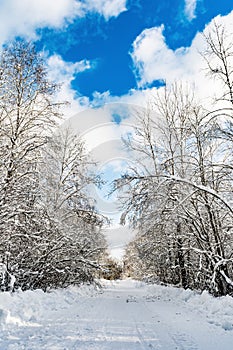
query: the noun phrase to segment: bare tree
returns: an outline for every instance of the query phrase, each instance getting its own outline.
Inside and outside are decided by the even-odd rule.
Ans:
[[[221,87],[215,101],[215,104],[213,108],[210,112],[209,116],[215,120],[213,131],[215,135],[227,142],[230,142],[230,150],[232,149],[233,135],[233,61],[232,38],[232,33],[227,30],[224,25],[214,22],[208,33],[204,34],[204,38],[206,43],[206,49],[202,54],[203,57],[206,63],[206,69],[207,73],[214,81],[218,81],[221,83]],[[231,153],[231,158],[229,163],[230,169],[232,162],[232,151]]]
[[[87,189],[88,183],[97,183],[97,178],[87,170],[89,160],[85,151],[82,141],[65,130],[58,133],[57,128],[57,120],[61,117],[60,108],[63,104],[55,101],[55,93],[58,87],[55,83],[48,81],[44,63],[32,44],[19,40],[4,48],[0,61],[0,225],[0,252],[1,262],[5,267],[9,277],[14,275],[16,279],[15,286],[23,289],[59,287],[83,281],[92,281],[99,266],[98,262],[107,247],[101,231],[102,219],[97,214],[88,196]],[[10,282],[6,278],[1,288],[6,289]]]
[[[1,159],[0,170],[1,174],[0,187],[0,199],[1,211],[0,215],[1,245],[1,255],[3,260],[6,264],[8,269],[10,269],[10,262],[12,255],[11,237],[17,226],[21,225],[21,221],[31,214],[32,208],[36,195],[38,178],[37,165],[40,159],[40,151],[45,142],[50,129],[55,125],[57,117],[60,117],[59,108],[59,104],[53,101],[53,96],[57,88],[56,84],[51,83],[47,80],[45,71],[42,60],[35,50],[32,44],[25,43],[24,41],[17,41],[4,48],[0,61],[0,124],[1,150]]]
[[[212,126],[205,110],[194,102],[193,94],[182,85],[174,84],[171,88],[167,87],[155,97],[154,107],[159,116],[156,120],[150,119],[150,129],[153,135],[149,138],[155,140],[153,148],[157,150],[156,172],[148,174],[142,173],[137,169],[130,174],[125,174],[120,180],[116,181],[116,188],[126,188],[128,196],[123,202],[125,214],[140,231],[140,236],[135,243],[141,260],[146,266],[145,271],[153,271],[163,281],[182,285],[183,287],[206,288],[217,294],[226,294],[232,292],[232,257],[231,253],[232,241],[229,233],[232,229],[232,208],[228,200],[230,189],[228,185],[228,172],[222,172],[214,165],[218,162],[224,163],[227,150],[222,147],[222,143],[209,132]],[[146,141],[139,147],[135,147],[136,139],[128,143],[129,148],[132,144],[134,149],[140,152],[143,147],[149,152]],[[137,128],[141,128],[141,135],[145,134],[144,128],[146,124],[143,120]],[[151,151],[151,158],[146,158],[147,162],[154,157]]]

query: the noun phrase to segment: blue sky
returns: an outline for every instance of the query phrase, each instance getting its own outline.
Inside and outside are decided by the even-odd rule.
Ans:
[[[50,63],[51,75],[62,83],[66,84],[68,99],[72,97],[80,105],[91,106],[91,102],[98,99],[103,102],[109,101],[109,97],[116,98],[141,90],[163,85],[163,80],[167,78],[162,70],[160,75],[155,69],[155,63],[159,66],[160,62],[155,57],[161,60],[162,56],[158,56],[158,51],[163,49],[161,42],[176,55],[179,48],[190,48],[195,37],[218,15],[227,16],[233,9],[233,3],[229,0],[214,1],[209,0],[66,0],[48,1],[44,0],[0,0],[0,43],[11,40],[16,36],[22,36],[35,41],[39,50],[44,50]],[[149,38],[152,60],[142,54],[143,45]],[[150,68],[150,63],[154,66],[151,74],[146,70]],[[160,35],[160,46],[155,42]],[[168,67],[170,61],[165,63]],[[156,45],[159,46],[156,53]]]
[[[108,90],[112,96],[120,96],[125,94],[131,89],[137,89],[137,80],[134,73],[134,67],[131,55],[133,42],[144,29],[164,25],[164,35],[166,39],[166,43],[172,50],[185,46],[189,46],[198,31],[202,31],[207,23],[215,16],[219,14],[225,15],[231,11],[233,7],[232,1],[227,0],[217,1],[207,0],[189,1],[190,5],[190,11],[186,10],[188,2],[181,0],[168,0],[164,1],[152,0],[130,0],[125,2],[127,10],[123,11],[116,17],[106,19],[102,14],[91,12],[82,18],[78,17],[63,28],[42,28],[37,31],[42,39],[38,41],[38,46],[47,50],[50,55],[57,53],[66,61],[75,62],[86,59],[92,62],[92,68],[78,74],[72,82],[72,88],[82,95],[92,98],[95,91],[102,93]],[[149,84],[157,86],[158,82],[155,81]]]
[[[233,34],[233,0],[214,1],[210,0],[66,0],[0,0],[0,45],[19,36],[34,41],[39,51],[43,52],[48,69],[49,78],[61,84],[61,90],[56,98],[70,102],[70,107],[64,108],[64,117],[78,133],[82,135],[86,142],[88,150],[92,152],[99,163],[98,168],[104,172],[104,178],[111,180],[126,171],[132,160],[122,145],[122,135],[131,132],[135,122],[133,114],[137,108],[144,108],[158,88],[163,89],[164,83],[169,84],[176,80],[184,81],[195,85],[199,96],[204,99],[215,93],[219,87],[207,79],[203,70],[203,62],[199,53],[204,48],[203,31],[208,32],[214,19],[222,24]],[[104,196],[111,187],[108,183],[96,196],[106,213],[111,206],[114,217],[118,201],[110,198],[111,204]]]

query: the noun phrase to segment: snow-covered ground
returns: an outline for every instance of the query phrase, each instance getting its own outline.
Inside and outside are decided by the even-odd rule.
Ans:
[[[143,349],[172,350],[233,350],[233,297],[212,298],[206,291],[200,295],[196,293],[170,287],[158,286],[148,286],[142,283],[130,280],[121,280],[123,281],[104,282],[104,290],[96,290],[92,287],[71,288],[44,293],[42,291],[9,293],[0,293],[0,350],[42,350],[136,350]]]

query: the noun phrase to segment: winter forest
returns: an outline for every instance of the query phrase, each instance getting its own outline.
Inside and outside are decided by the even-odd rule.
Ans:
[[[200,53],[205,62],[204,69],[215,85],[217,81],[221,87],[218,96],[211,96],[206,106],[198,101],[194,87],[180,81],[165,85],[148,102],[148,107],[135,115],[136,121],[134,129],[123,141],[127,150],[137,165],[129,169],[113,183],[113,192],[117,193],[122,210],[121,223],[130,225],[137,230],[137,235],[126,247],[122,268],[109,257],[103,227],[109,219],[101,216],[88,191],[89,185],[101,186],[101,177],[96,171],[95,159],[87,152],[84,141],[70,129],[62,127],[62,108],[66,101],[57,101],[56,95],[60,85],[48,80],[45,63],[32,44],[18,39],[4,48],[0,60],[0,227],[0,274],[2,291],[11,290],[48,289],[95,282],[100,276],[110,279],[128,277],[140,280],[209,292],[216,296],[233,295],[233,143],[233,50],[229,34],[224,26],[216,24],[205,37],[206,50]]]
[[[58,122],[61,117],[60,108],[63,103],[55,102],[55,95],[58,87],[55,83],[48,81],[44,62],[36,51],[32,44],[21,41],[16,41],[5,48],[1,57],[0,109],[1,113],[0,125],[1,143],[1,166],[0,195],[1,207],[0,218],[1,240],[1,256],[2,290],[21,288],[23,290],[41,288],[46,291],[48,288],[65,287],[73,283],[92,282],[106,248],[105,240],[101,232],[102,218],[98,216],[85,190],[89,183],[99,183],[100,179],[91,170],[94,165],[86,152],[82,140],[67,129],[58,128]]]

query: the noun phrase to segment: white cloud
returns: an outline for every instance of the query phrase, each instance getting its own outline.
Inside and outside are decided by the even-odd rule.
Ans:
[[[170,49],[168,47],[165,42],[165,38],[163,35],[164,26],[163,26],[146,29],[137,37],[133,44],[133,51],[131,55],[136,69],[135,73],[137,74],[139,87],[144,87],[147,83],[151,83],[155,80],[160,80],[165,78],[168,67],[169,67],[169,71],[173,72],[172,75],[177,75],[177,70],[182,69],[177,61],[177,56],[181,56],[181,49],[177,53]]]
[[[74,80],[74,74],[77,74],[92,68],[92,63],[88,60],[82,60],[75,63],[69,62],[65,62],[60,55],[55,54],[55,55],[49,57],[48,61],[48,65],[51,70],[50,73],[50,78],[61,82],[62,80],[67,81],[68,79],[69,83],[73,78]]]
[[[135,165],[131,155],[128,154],[122,142],[122,135],[127,132],[132,132],[132,127],[134,124],[127,120],[123,121],[123,123],[118,125],[112,121],[113,114],[114,115],[128,110],[129,106],[121,103],[110,103],[98,108],[89,108],[76,114],[73,117],[66,120],[64,125],[68,125],[72,130],[81,135],[81,136],[85,143],[87,149],[98,164],[96,173],[104,173],[104,179],[111,182],[116,177],[120,177],[120,174],[125,172],[129,167]],[[118,221],[122,211],[119,208],[119,202],[115,196],[108,198],[104,198],[111,188],[110,184],[106,184],[99,192],[97,188],[92,186],[89,190],[92,198],[95,198],[99,212],[111,218],[115,221]]]
[[[96,12],[102,14],[105,18],[107,20],[112,17],[116,17],[121,13],[127,10],[126,5],[127,0],[85,0],[84,4],[86,4],[84,6],[87,10]]]
[[[110,254],[113,258],[121,260],[123,257],[125,248],[128,243],[135,237],[136,233],[136,231],[126,226],[115,225],[105,230],[105,233],[108,244],[108,246],[110,250]]]
[[[167,45],[163,33],[164,25],[144,30],[136,39],[133,44],[133,50],[131,54],[135,67],[135,73],[138,79],[138,83],[140,87],[145,87],[146,85],[151,83],[155,80],[161,80],[172,81],[179,78],[183,78],[189,74],[193,75],[196,69],[197,63],[200,59],[197,48],[198,45],[200,49],[203,45],[200,34],[197,35],[190,48],[186,48],[182,47],[176,50],[170,49]]]
[[[134,63],[135,71],[139,87],[144,88],[148,86],[155,80],[165,80],[168,84],[178,80],[183,80],[195,85],[201,97],[213,96],[219,88],[218,82],[216,80],[214,83],[207,78],[205,69],[206,65],[199,52],[204,50],[205,46],[205,42],[202,33],[197,33],[190,47],[181,47],[173,51],[166,43],[166,40],[163,34],[164,27],[160,26],[144,30],[136,39],[133,44],[133,48],[131,54]],[[228,31],[233,32],[233,11],[226,16],[217,16],[211,23],[207,25],[204,31],[206,33],[208,32],[213,24],[213,21],[223,24]]]
[[[195,12],[197,4],[197,0],[185,0],[185,11],[184,11],[186,16],[189,21],[193,20],[196,17]]]
[[[64,61],[60,55],[54,55],[49,57],[47,61],[48,73],[48,78],[53,81],[61,85],[61,88],[57,95],[57,99],[60,101],[66,101],[70,103],[70,105],[64,108],[63,112],[65,117],[67,118],[75,114],[88,107],[90,102],[88,98],[84,96],[77,96],[77,92],[71,88],[71,82],[75,79],[76,75],[86,70],[92,69],[95,66],[95,62],[91,62],[87,60],[84,60],[74,63]]]
[[[0,1],[0,44],[9,39],[11,39],[15,36],[23,36],[33,38],[36,36],[36,29],[46,27],[60,28],[73,21],[77,17],[84,17],[89,12],[95,12],[103,16],[107,20],[112,17],[117,17],[121,12],[126,11],[126,0],[76,0],[14,0],[7,0],[3,1]]]
[[[37,34],[37,29],[46,27],[57,28],[63,28],[78,17],[85,17],[88,12],[95,12],[102,16],[107,20],[112,17],[117,17],[121,12],[126,11],[126,0],[55,0],[57,1],[49,0],[9,0],[5,1],[0,1],[0,45],[8,40],[12,39],[16,36],[22,36],[28,39],[35,39]],[[48,59],[49,77],[62,85],[58,98],[71,102],[71,107],[63,111],[68,117],[89,106],[90,101],[87,97],[78,95],[77,91],[72,90],[71,86],[71,82],[77,74],[87,69],[95,68],[95,62],[91,62],[84,60],[73,64],[62,60],[60,56],[54,55]],[[93,95],[94,100],[93,105],[96,106],[104,103],[108,96],[108,92],[101,94],[97,92]]]
[[[47,58],[45,52],[45,61],[47,61],[48,78],[53,81],[61,85],[61,89],[57,95],[57,101],[65,101],[69,102],[69,106],[64,108],[63,112],[65,119],[67,119],[88,109],[88,112],[84,119],[87,121],[87,115],[89,115],[91,110],[95,110],[91,114],[96,116],[97,120],[97,125],[101,124],[110,123],[112,122],[112,108],[104,108],[110,104],[116,106],[116,110],[113,111],[114,112],[121,114],[120,106],[125,105],[146,106],[146,101],[151,98],[155,88],[139,90],[133,89],[127,94],[120,97],[116,96],[111,96],[110,92],[106,91],[102,93],[94,91],[92,95],[92,99],[78,94],[78,91],[73,89],[71,83],[78,75],[86,70],[95,69],[96,65],[95,61],[84,60],[74,63],[64,61],[60,55],[55,54]],[[84,129],[94,126],[85,123]],[[82,132],[82,125],[80,125],[80,132]],[[93,122],[95,127],[96,125],[95,120]],[[97,111],[101,111],[99,116]],[[101,110],[100,107],[104,107]]]
[[[92,151],[95,159],[99,162],[99,168],[101,169],[111,165],[115,171],[124,172],[123,168],[127,161],[132,161],[132,157],[124,150],[121,140],[122,134],[132,131],[132,126],[135,125],[135,112],[140,111],[140,106],[145,107],[148,100],[151,100],[157,88],[149,88],[148,85],[156,79],[165,79],[169,84],[175,80],[184,80],[192,83],[195,82],[201,96],[206,96],[219,87],[217,83],[209,82],[206,78],[203,69],[204,64],[198,51],[204,49],[204,41],[200,32],[197,34],[190,47],[173,50],[168,47],[163,33],[164,27],[162,26],[156,28],[146,29],[138,36],[133,44],[132,56],[135,66],[137,72],[138,84],[141,89],[133,89],[126,95],[121,97],[111,96],[108,91],[103,93],[95,92],[93,95],[94,101],[91,101],[86,97],[77,96],[74,90],[71,89],[71,83],[76,74],[93,67],[93,63],[88,61],[82,61],[74,64],[65,62],[58,56],[52,56],[49,60],[49,65],[51,72],[51,77],[59,82],[66,82],[61,92],[64,98],[72,102],[72,106],[71,111],[65,112],[68,117],[73,115],[73,117],[66,121],[73,129],[81,134],[86,142],[88,150]],[[104,213],[108,210],[109,215],[115,218],[119,213],[116,209],[115,204],[119,204],[113,200],[113,204],[104,201],[97,191],[94,196],[97,200],[100,209]],[[124,120],[118,125],[112,122],[113,114],[120,114],[130,108],[130,118]],[[233,26],[233,12],[225,17],[219,17],[214,20],[223,23],[226,27]],[[105,103],[101,108],[90,108],[93,106],[98,106]],[[205,30],[208,31],[211,25],[208,25]]]
[[[60,27],[64,25],[67,20],[71,20],[76,16],[81,14],[80,4],[73,0],[55,0],[57,2],[45,0],[20,0],[22,1],[14,0],[9,0],[0,2],[0,41],[2,42],[17,35],[33,37],[37,28],[49,26],[50,27]]]
[[[91,100],[87,97],[77,95],[77,91],[72,90],[71,83],[77,74],[87,69],[91,69],[95,68],[95,62],[90,62],[85,60],[75,63],[64,62],[60,56],[53,55],[49,60],[50,77],[63,85],[59,96],[60,100],[66,100],[71,102],[71,107],[64,111],[67,118],[80,112],[86,109],[96,108],[110,103],[123,104],[146,107],[148,101],[152,100],[157,89],[148,87],[155,80],[166,80],[167,84],[178,80],[182,80],[191,84],[195,84],[201,98],[206,98],[213,95],[218,91],[219,85],[217,81],[214,82],[206,77],[206,73],[204,69],[205,63],[199,53],[205,46],[204,40],[201,33],[197,33],[190,47],[182,47],[176,50],[170,49],[166,43],[163,33],[164,27],[161,26],[144,30],[136,39],[133,44],[133,49],[131,53],[135,68],[135,73],[137,77],[139,89],[131,89],[128,94],[120,97],[110,95],[109,91],[101,93],[97,91],[93,93],[93,99]],[[227,16],[218,16],[214,20],[224,25],[227,30],[233,31],[233,11]],[[107,113],[108,117],[105,119],[105,123],[111,122],[112,118],[111,113]],[[213,23],[209,23],[205,28],[205,32],[208,32]],[[98,116],[98,123],[102,124],[101,118]]]

